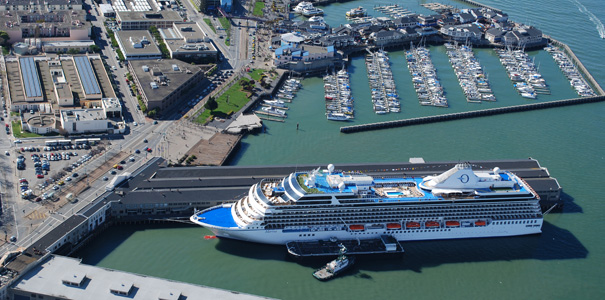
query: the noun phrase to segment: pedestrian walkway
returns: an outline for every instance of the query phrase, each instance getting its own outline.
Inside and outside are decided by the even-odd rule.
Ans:
[[[41,207],[31,212],[27,215],[24,217],[30,220],[41,220],[46,218],[47,216],[47,210],[45,207]]]

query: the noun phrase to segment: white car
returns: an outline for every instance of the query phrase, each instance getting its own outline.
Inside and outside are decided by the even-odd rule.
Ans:
[[[133,122],[133,125],[136,126],[139,124],[137,122]]]
[[[21,143],[23,142],[19,139],[18,139],[13,142],[16,144]]]

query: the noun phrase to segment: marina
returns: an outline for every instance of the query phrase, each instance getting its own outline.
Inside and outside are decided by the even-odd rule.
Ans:
[[[446,98],[444,95],[444,91],[438,79],[436,71],[430,56],[430,52],[427,48],[419,46],[420,47],[411,47],[411,49],[406,52],[406,60],[419,101],[421,105],[443,107],[448,107],[448,103]]]
[[[366,66],[371,92],[371,97],[375,114],[385,114],[391,112],[401,112],[401,106],[396,86],[393,77],[387,52],[383,50],[379,50],[375,52],[368,51],[369,53],[366,57]]]
[[[554,46],[550,45],[544,49],[551,54],[553,58],[556,62],[563,73],[567,78],[572,86],[581,97],[589,97],[596,96],[596,94],[580,73],[572,62],[570,58],[566,55],[564,51]]]
[[[447,54],[458,79],[460,85],[464,92],[467,102],[471,102],[478,103],[482,101],[496,101],[496,99],[491,88],[490,87],[488,78],[484,73],[481,65],[475,57],[471,47],[464,45],[446,43]]]
[[[345,68],[336,73],[336,75],[327,75],[323,77],[324,82],[326,113],[327,120],[340,121],[348,121],[354,119],[354,101],[351,92],[349,75]]]
[[[262,100],[259,104],[260,109],[255,110],[254,113],[258,115],[262,115],[280,118],[287,118],[286,110],[290,110],[286,103],[291,103],[300,87],[302,86],[299,80],[291,78],[286,80],[283,85],[278,91],[276,95],[275,99],[269,100]],[[272,118],[263,117],[262,119],[274,121],[280,121],[280,120]]]
[[[392,19],[402,18],[403,17],[408,16],[413,14],[412,12],[407,9],[401,7],[397,4],[392,4],[394,5],[378,6],[374,6],[374,10],[382,13],[388,16]]]
[[[494,49],[498,55],[502,64],[506,70],[511,81],[512,81],[515,88],[522,97],[532,99],[536,99],[538,94],[550,94],[550,90],[542,76],[538,71],[536,65],[526,52],[522,50],[500,49]]]

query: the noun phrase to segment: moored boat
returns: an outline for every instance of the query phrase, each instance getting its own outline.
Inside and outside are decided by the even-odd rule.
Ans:
[[[502,171],[498,168],[491,169],[473,170],[469,163],[461,163],[440,174],[425,177],[409,176],[390,176],[386,178],[348,171],[336,171],[331,164],[328,168],[294,172],[279,181],[271,177],[251,186],[249,192],[237,202],[215,206],[194,214],[190,220],[209,229],[217,236],[253,242],[275,244],[285,244],[291,241],[312,241],[332,239],[347,240],[380,238],[388,229],[397,226],[388,224],[405,224],[404,228],[387,231],[396,239],[400,241],[513,236],[540,233],[543,221],[539,198],[533,189],[521,178],[509,171]],[[446,221],[460,222],[462,226],[446,228]]]

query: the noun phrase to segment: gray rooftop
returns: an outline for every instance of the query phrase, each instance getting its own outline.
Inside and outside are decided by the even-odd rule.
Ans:
[[[190,300],[201,299],[236,299],[240,300],[255,299],[269,299],[262,297],[209,287],[136,274],[81,264],[81,260],[62,256],[52,255],[12,285],[12,289],[18,294],[31,293],[64,299],[143,299],[148,300],[171,299],[186,299]]]
[[[51,5],[71,4],[72,5],[80,5],[84,2],[81,0],[0,0],[0,5],[31,5],[32,3],[37,5],[40,6],[44,4]]]
[[[89,95],[102,94],[97,80],[89,60],[86,56],[77,56],[73,57],[80,80],[84,88],[85,94]]]
[[[153,41],[151,34],[146,30],[122,30],[116,32],[124,51],[125,51],[124,55],[154,55],[161,56],[161,52],[159,48]],[[137,44],[137,47],[134,46]]]
[[[38,72],[33,57],[23,57],[19,59],[21,72],[22,77],[24,86],[25,92],[26,97],[41,97],[42,95],[41,85]]]
[[[201,68],[175,59],[163,59],[159,60],[134,60],[129,62],[133,70],[140,83],[147,98],[150,102],[161,101],[167,96],[175,90],[182,84],[192,78],[196,73],[201,72]],[[152,75],[152,70],[159,70],[162,76],[165,76],[168,81],[168,85],[159,85],[158,89],[153,89],[149,84],[150,82],[154,82],[157,76]],[[143,66],[147,66],[150,70],[146,73],[143,69]],[[173,70],[173,65],[178,65],[178,71]]]

